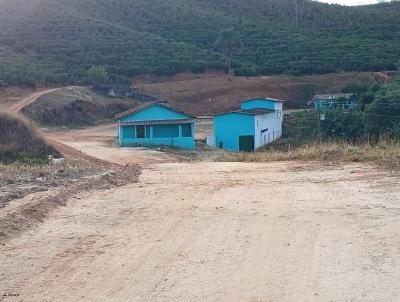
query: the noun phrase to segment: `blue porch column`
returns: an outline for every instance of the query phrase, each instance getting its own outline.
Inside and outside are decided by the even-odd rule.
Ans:
[[[179,125],[179,136],[181,139],[182,135],[182,125]]]

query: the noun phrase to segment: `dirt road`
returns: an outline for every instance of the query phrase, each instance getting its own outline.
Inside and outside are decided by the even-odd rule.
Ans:
[[[111,190],[76,196],[66,207],[60,208],[41,225],[0,247],[0,300],[9,301],[400,301],[400,235],[399,178],[363,165],[321,167],[316,165],[277,163],[269,164],[223,163],[170,163],[154,165],[144,170],[139,183]]]
[[[34,102],[40,97],[44,95],[55,91],[60,88],[54,88],[52,89],[47,89],[39,91],[29,95],[29,96],[18,99],[13,102],[8,106],[4,109],[11,113],[18,114],[22,109],[23,108]]]
[[[45,133],[46,138],[48,139],[73,148],[83,153],[96,158],[113,163],[122,165],[129,164],[140,164],[146,166],[149,164],[171,162],[175,162],[179,160],[171,155],[155,150],[144,148],[122,148],[118,146],[117,128],[116,124],[107,124],[88,128],[86,129],[80,129],[46,132]]]

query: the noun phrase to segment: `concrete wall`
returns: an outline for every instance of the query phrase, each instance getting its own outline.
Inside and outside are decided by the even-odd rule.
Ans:
[[[277,102],[272,100],[264,99],[256,99],[247,101],[241,103],[241,108],[242,110],[255,109],[267,109],[278,110],[279,108],[282,109],[282,102]]]
[[[235,113],[229,113],[222,115],[218,115],[214,117],[214,130],[216,147],[218,148],[222,142],[223,146],[223,149],[231,151],[239,151],[239,136],[254,135],[255,131],[255,117],[251,115]]]
[[[282,110],[272,113],[261,115],[255,116],[255,150],[274,141],[278,139],[282,136],[283,113]]]

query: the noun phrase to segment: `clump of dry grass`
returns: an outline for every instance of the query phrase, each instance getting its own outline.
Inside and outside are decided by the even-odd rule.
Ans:
[[[292,141],[282,140],[268,146],[253,153],[238,152],[231,152],[215,149],[209,149],[203,148],[196,151],[187,151],[179,150],[169,151],[181,156],[189,160],[200,161],[235,162],[239,161],[246,162],[260,162],[283,161],[297,160],[304,161],[370,162],[376,163],[380,165],[395,168],[400,168],[400,140],[382,139],[374,143],[367,141],[355,143],[343,140],[331,140],[319,142],[317,141]]]
[[[32,124],[20,117],[15,116],[8,113],[0,112],[0,162],[9,163],[19,161],[30,163],[44,162],[49,154],[53,154],[58,155],[58,153],[48,144],[45,141],[36,130]]]
[[[346,141],[334,140],[320,142],[316,141],[297,146],[293,148],[289,147],[286,150],[279,147],[270,146],[263,150],[253,153],[243,154],[245,161],[274,161],[293,160],[316,161],[332,161],[355,162],[374,162],[383,165],[400,167],[400,141],[382,139],[376,143],[367,142],[355,143]]]

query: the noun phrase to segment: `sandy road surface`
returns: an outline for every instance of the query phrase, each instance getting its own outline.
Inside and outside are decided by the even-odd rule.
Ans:
[[[140,164],[146,166],[149,164],[171,162],[175,162],[178,160],[171,155],[156,150],[144,148],[119,148],[117,140],[117,126],[114,124],[107,124],[83,129],[79,129],[59,131],[45,132],[45,135],[49,140],[54,141],[73,148],[83,153],[102,160],[121,165],[130,164]]]
[[[139,183],[112,190],[85,194],[71,200],[68,206],[59,209],[41,225],[0,247],[0,300],[11,301],[399,301],[400,297],[400,205],[399,178],[368,166],[358,165],[327,167],[290,163],[257,164],[235,163],[171,163],[154,165],[144,170]]]

